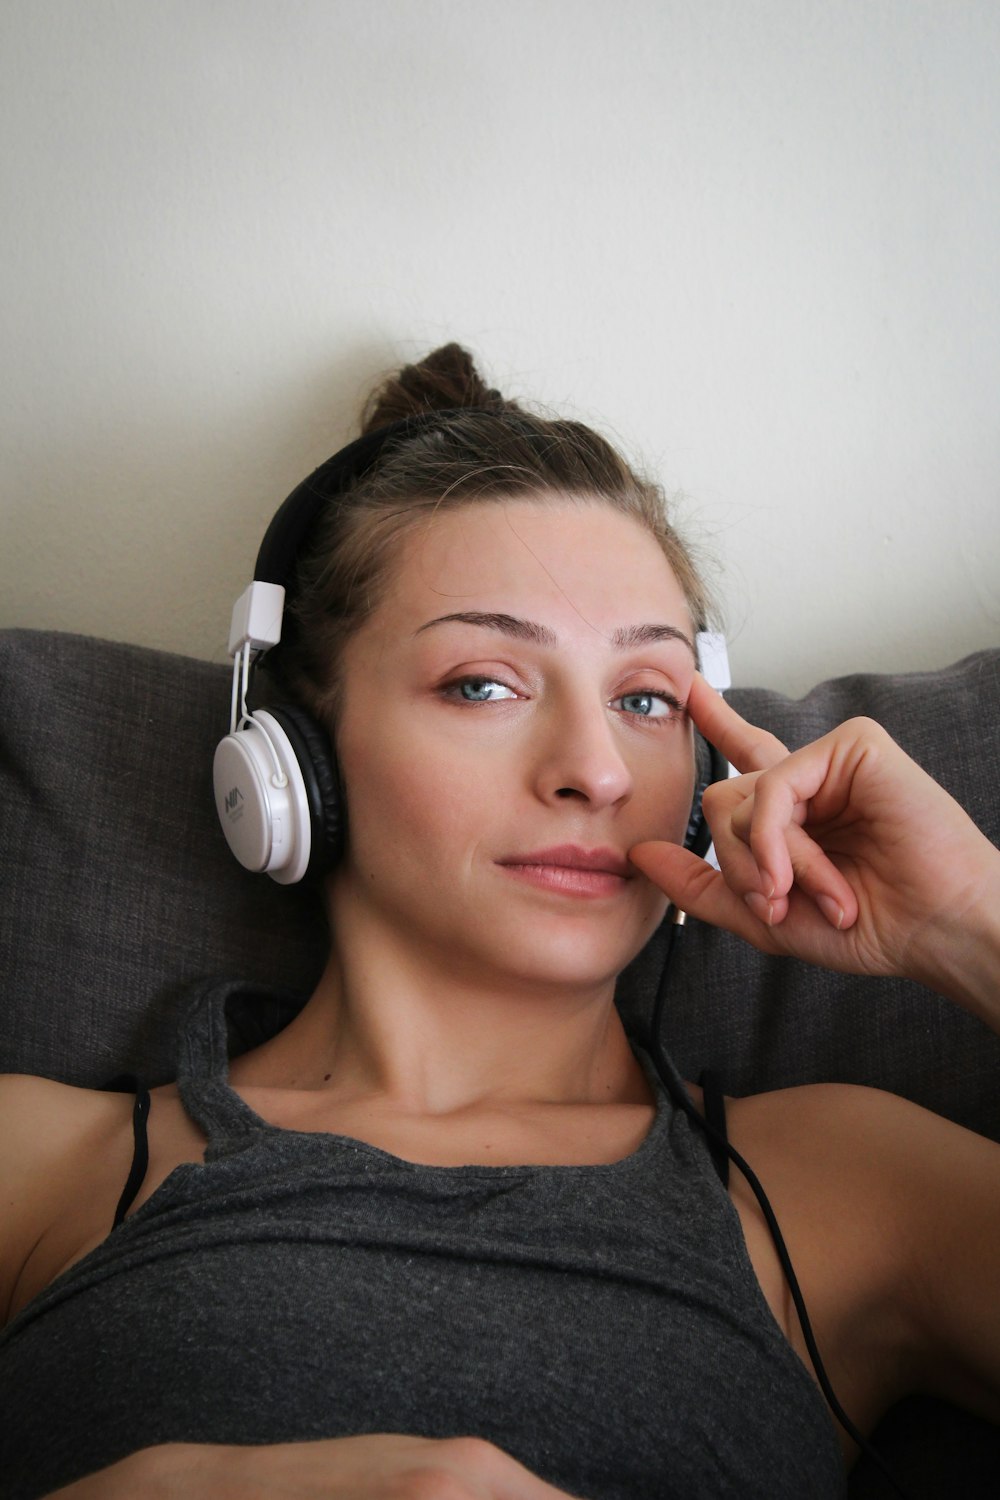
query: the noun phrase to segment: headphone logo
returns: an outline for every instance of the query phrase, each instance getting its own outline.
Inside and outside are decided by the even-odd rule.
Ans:
[[[224,799],[224,805],[227,815],[231,818],[239,817],[242,813],[241,803],[245,800],[238,786],[234,786],[227,793]]]

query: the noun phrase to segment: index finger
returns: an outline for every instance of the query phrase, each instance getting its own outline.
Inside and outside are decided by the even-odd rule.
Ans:
[[[688,712],[694,724],[706,739],[717,748],[739,772],[766,770],[785,759],[789,753],[783,743],[773,735],[745,721],[697,671],[694,676],[687,704]]]

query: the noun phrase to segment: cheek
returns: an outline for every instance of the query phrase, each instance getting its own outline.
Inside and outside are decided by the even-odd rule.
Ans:
[[[347,810],[347,862],[372,879],[381,871],[419,868],[424,880],[447,849],[455,852],[473,839],[483,811],[482,789],[471,788],[446,756],[423,753],[420,746],[369,742],[365,744],[345,744],[341,751],[341,770]]]
[[[696,774],[692,740],[689,732],[677,737],[677,742],[654,756],[646,757],[635,770],[636,803],[642,808],[643,821],[656,831],[651,836],[678,843],[683,842],[691,815],[696,785]]]

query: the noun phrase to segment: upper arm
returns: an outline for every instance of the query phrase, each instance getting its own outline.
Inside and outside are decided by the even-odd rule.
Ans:
[[[1000,1422],[1000,1146],[895,1095],[853,1085],[814,1085],[731,1101],[731,1138],[759,1174],[781,1224],[833,1387],[858,1425],[870,1426],[888,1405],[913,1390],[939,1395]],[[754,1262],[772,1278],[770,1299],[797,1350],[805,1356],[797,1324],[769,1251],[759,1249],[770,1238],[739,1172],[732,1188]]]
[[[58,1273],[69,1258],[93,1235],[110,1230],[115,1205],[106,1197],[112,1184],[127,1171],[131,1102],[126,1096],[106,1095],[24,1075],[0,1076],[0,1324]]]
[[[45,1100],[52,1086],[43,1080],[17,1075],[0,1077],[0,1203],[2,1207],[2,1230],[0,1234],[0,1321],[8,1321],[15,1287],[32,1248],[40,1233],[47,1163],[44,1142]]]
[[[902,1100],[894,1100],[886,1122],[886,1153],[900,1197],[898,1212],[904,1230],[900,1284],[901,1308],[912,1335],[914,1384],[1000,1422],[1000,1145]]]
[[[884,1325],[896,1347],[894,1377],[903,1388],[938,1395],[1000,1423],[1000,1146],[901,1097],[873,1089],[834,1086],[829,1123],[833,1139],[831,1176],[838,1185],[842,1204],[855,1202],[854,1218],[869,1249],[860,1251],[859,1262],[875,1268],[874,1283],[885,1314]]]

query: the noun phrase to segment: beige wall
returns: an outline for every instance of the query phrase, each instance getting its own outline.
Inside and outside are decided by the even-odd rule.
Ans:
[[[718,560],[738,678],[798,692],[832,671],[933,667],[1000,638],[1000,6],[989,0],[310,0],[8,0],[0,10],[0,138],[3,142],[0,622],[84,631],[223,659],[230,604],[247,579],[263,526],[286,491],[347,436],[357,399],[374,374],[449,337],[469,342],[501,385],[599,422],[684,496],[692,528]]]

